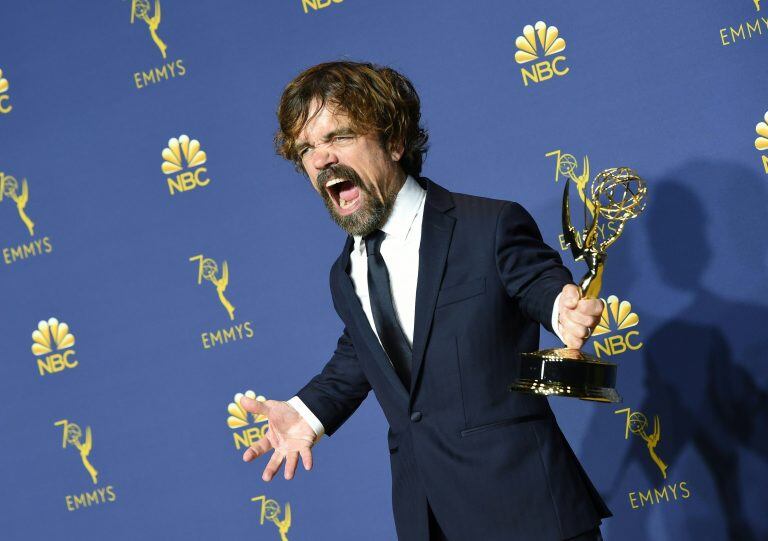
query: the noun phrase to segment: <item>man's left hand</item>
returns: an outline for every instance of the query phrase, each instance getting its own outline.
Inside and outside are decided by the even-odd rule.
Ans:
[[[600,299],[589,299],[581,298],[580,288],[573,284],[568,284],[563,287],[558,304],[558,331],[567,348],[580,349],[591,335],[592,332],[599,322],[604,306]]]

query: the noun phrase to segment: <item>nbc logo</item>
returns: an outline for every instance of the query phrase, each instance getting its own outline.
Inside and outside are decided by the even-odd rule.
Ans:
[[[268,426],[266,416],[253,414],[245,411],[240,404],[240,400],[243,396],[264,402],[267,399],[262,395],[256,396],[253,390],[248,390],[245,394],[238,393],[234,396],[234,400],[228,404],[227,410],[229,414],[227,421],[228,427],[233,430],[238,430],[233,435],[235,447],[239,450],[243,447],[248,447],[262,438]],[[249,417],[253,420],[249,423]]]
[[[548,26],[542,21],[538,21],[534,26],[526,25],[523,30],[523,35],[517,37],[515,44],[517,48],[515,55],[515,61],[519,64],[524,65],[536,61],[527,68],[521,66],[521,73],[525,87],[529,82],[538,83],[550,79],[555,75],[560,76],[567,74],[570,68],[564,65],[566,59],[565,55],[557,55],[565,49],[566,45],[565,40],[559,36],[559,30],[554,26]],[[541,58],[556,55],[551,60]]]
[[[302,0],[302,7],[305,14],[309,12],[309,8],[315,11],[329,7],[333,4],[338,4],[343,2],[343,0]]]
[[[633,328],[639,324],[639,317],[632,310],[631,302],[621,301],[613,294],[604,303],[604,309],[602,313],[600,322],[591,336],[595,337],[593,344],[598,359],[604,354],[610,356],[623,353],[628,350],[639,350],[644,344],[638,340],[639,332]],[[616,332],[598,341],[597,336],[608,335]]]
[[[163,174],[176,176],[167,176],[167,181],[170,194],[173,195],[177,192],[183,192],[191,190],[199,186],[206,186],[211,180],[206,176],[207,168],[203,167],[207,160],[206,153],[201,149],[199,141],[195,139],[191,139],[186,135],[182,135],[178,138],[171,138],[167,146],[162,152],[163,162],[161,167]]]
[[[768,111],[764,114],[764,119],[756,125],[756,132],[758,135],[754,142],[755,148],[759,151],[768,151]],[[768,174],[768,155],[764,154],[761,157],[763,166],[766,174]]]
[[[7,93],[9,86],[8,80],[4,78],[2,69],[0,69],[0,114],[5,114],[9,113],[12,109],[12,105],[8,103],[10,99]]]
[[[76,351],[72,348],[75,343],[75,337],[70,332],[69,326],[63,322],[59,322],[55,317],[45,321],[40,321],[37,329],[32,334],[33,343],[31,347],[32,353],[37,357],[37,362],[40,375],[43,376],[47,373],[51,374],[60,372],[68,368],[75,368],[79,363],[74,357]]]

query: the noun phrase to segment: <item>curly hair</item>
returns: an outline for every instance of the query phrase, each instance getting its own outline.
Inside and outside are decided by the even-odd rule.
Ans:
[[[420,174],[424,158],[428,148],[428,132],[420,124],[420,100],[412,84],[407,78],[391,68],[367,63],[347,61],[335,61],[321,64],[308,68],[291,81],[284,89],[277,111],[279,129],[275,135],[275,147],[279,155],[294,163],[298,171],[306,173],[297,152],[296,139],[308,121],[311,104],[316,100],[320,105],[314,114],[318,113],[326,103],[347,114],[353,130],[358,133],[376,133],[385,149],[390,150],[402,143],[404,151],[399,163],[406,173],[415,176]]]

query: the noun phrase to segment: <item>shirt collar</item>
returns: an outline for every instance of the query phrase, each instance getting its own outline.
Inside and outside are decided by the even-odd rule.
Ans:
[[[426,192],[411,175],[407,175],[406,180],[397,195],[395,201],[392,211],[387,221],[380,229],[388,235],[403,240],[407,238],[416,217],[422,205],[426,195]],[[362,236],[354,236],[355,245],[355,249],[361,249]]]

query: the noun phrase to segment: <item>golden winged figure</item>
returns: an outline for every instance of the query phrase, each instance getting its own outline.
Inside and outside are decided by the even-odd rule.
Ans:
[[[94,484],[97,484],[98,471],[93,466],[88,459],[88,456],[92,449],[92,435],[90,426],[86,427],[85,443],[80,443],[79,439],[75,439],[73,442],[80,454],[84,466],[89,473]]]
[[[655,452],[655,448],[660,440],[661,435],[660,432],[660,421],[658,415],[654,415],[654,428],[653,432],[649,437],[643,430],[640,434],[646,442],[651,457],[659,468],[664,479],[666,479],[666,471],[668,467]]]
[[[582,201],[586,206],[591,216],[594,216],[594,206],[591,200],[587,197],[585,192],[586,186],[590,179],[590,168],[588,156],[585,156],[583,162],[581,175],[576,175],[574,170],[571,172],[570,176],[577,187],[579,195]]]
[[[132,0],[131,23],[133,23],[136,17],[142,20],[148,25],[152,39],[158,47],[164,59],[166,58],[166,52],[167,46],[156,33],[161,21],[161,9],[159,0],[155,0],[154,11],[152,17],[148,17],[149,8],[149,4],[148,0]]]
[[[291,525],[291,512],[290,503],[286,502],[284,518],[282,520],[278,520],[276,516],[271,517],[271,519],[275,524],[278,527],[281,538],[281,541],[288,541],[287,533]]]
[[[224,292],[228,285],[228,279],[229,275],[228,270],[228,265],[226,261],[224,261],[222,267],[222,273],[221,278],[216,278],[215,275],[211,276],[211,281],[216,287],[220,301],[227,311],[231,320],[234,320],[234,314],[235,308],[224,295]]]
[[[15,190],[10,191],[8,194],[15,203],[17,207],[17,210],[21,219],[27,228],[30,236],[34,236],[34,222],[29,217],[24,210],[29,200],[29,190],[27,180],[23,178],[21,194],[17,195]]]

